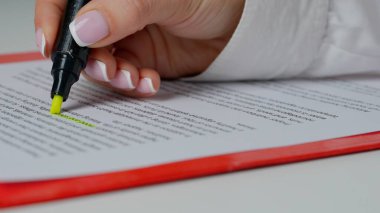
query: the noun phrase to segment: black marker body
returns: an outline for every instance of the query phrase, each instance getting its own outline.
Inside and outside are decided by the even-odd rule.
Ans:
[[[66,101],[69,95],[70,90],[73,84],[79,80],[80,73],[86,66],[89,49],[85,47],[81,47],[77,45],[71,34],[69,30],[69,25],[74,19],[77,13],[89,0],[68,0],[67,3],[64,19],[63,19],[56,45],[53,52],[52,57],[53,64],[51,72],[54,80],[51,92],[51,99],[55,95],[59,95],[63,97],[63,101]]]

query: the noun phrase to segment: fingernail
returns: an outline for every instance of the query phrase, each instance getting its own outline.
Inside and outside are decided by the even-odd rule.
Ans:
[[[103,81],[108,82],[110,81],[108,77],[106,69],[106,65],[102,62],[97,60],[91,59],[89,59],[85,69],[84,68],[85,73],[94,79],[99,81]]]
[[[45,58],[46,56],[45,50],[46,46],[46,40],[42,30],[42,28],[39,28],[36,32],[36,37],[35,35],[36,41],[37,47],[38,47],[41,53]]]
[[[97,42],[107,36],[109,33],[108,25],[105,19],[101,13],[95,10],[93,10],[82,15],[78,17],[69,25],[70,31],[74,39],[78,45],[83,47],[88,46]]]
[[[137,90],[138,92],[143,93],[155,93],[156,91],[153,85],[152,80],[153,79],[148,78],[145,78],[141,79],[138,85]]]
[[[120,70],[116,75],[114,79],[111,80],[111,85],[117,88],[122,89],[131,90],[135,88],[132,81],[131,74],[129,71],[125,70]]]

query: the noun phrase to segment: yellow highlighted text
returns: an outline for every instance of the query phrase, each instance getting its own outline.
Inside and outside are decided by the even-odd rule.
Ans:
[[[55,115],[65,119],[68,120],[72,121],[76,123],[81,124],[88,127],[95,127],[95,125],[81,120],[67,115],[61,114],[53,114]]]

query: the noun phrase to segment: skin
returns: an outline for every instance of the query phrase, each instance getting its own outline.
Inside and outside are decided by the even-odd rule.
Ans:
[[[138,85],[140,79],[147,77],[151,78],[155,89],[159,89],[161,78],[172,79],[200,74],[207,68],[223,49],[231,37],[239,22],[244,6],[244,0],[112,0],[111,4],[109,0],[93,0],[80,10],[77,16],[93,10],[100,12],[105,18],[109,27],[109,34],[103,39],[89,47],[93,48],[90,57],[106,63],[108,77],[112,79],[120,69],[126,69],[131,72],[133,84]],[[36,30],[42,27],[46,40],[46,55],[50,57],[57,35],[60,21],[66,4],[66,0],[36,0],[35,25]],[[134,90],[121,90],[113,88],[119,92],[132,97],[147,97],[155,94],[144,94]],[[96,81],[101,85],[112,88],[109,83]],[[94,81],[90,76],[86,76],[89,80]]]

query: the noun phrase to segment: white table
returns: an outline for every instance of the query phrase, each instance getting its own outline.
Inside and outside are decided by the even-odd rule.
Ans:
[[[269,212],[295,213],[300,212],[315,213],[330,212],[351,213],[380,212],[380,150],[365,153],[292,164],[257,169],[221,175],[124,190],[97,195],[8,209],[1,212],[10,213],[39,213],[52,212],[56,213],[81,212],[142,212]],[[0,53],[27,51],[35,50],[33,20],[34,2],[29,0],[1,0],[0,15]]]

